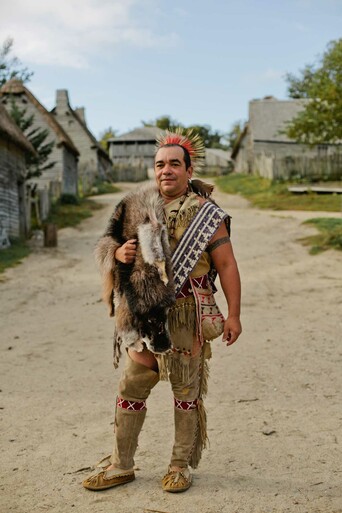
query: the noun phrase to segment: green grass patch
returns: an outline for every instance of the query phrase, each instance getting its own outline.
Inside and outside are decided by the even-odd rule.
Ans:
[[[106,182],[98,182],[92,189],[89,195],[98,195],[121,192],[120,191],[120,190],[117,186],[112,183]]]
[[[11,247],[1,250],[0,251],[0,273],[3,273],[7,268],[16,266],[16,265],[20,264],[22,259],[26,257],[31,251],[25,241],[19,240],[11,240]]]
[[[270,180],[253,175],[249,175],[237,173],[216,178],[215,182],[221,191],[231,194],[239,194],[246,198],[256,207],[277,210],[294,210],[317,211],[325,211],[336,212],[341,211],[342,203],[342,196],[338,194],[320,194],[312,192],[304,194],[297,194],[291,193],[287,189],[291,182],[281,183],[277,183]]]
[[[311,245],[310,254],[317,254],[328,249],[342,250],[342,218],[321,218],[315,218],[307,220],[304,224],[312,224],[318,229],[319,233],[315,235],[309,236],[300,240],[306,245]]]
[[[94,211],[104,208],[100,204],[92,200],[85,198],[78,200],[77,204],[57,202],[52,205],[50,213],[46,223],[51,223],[56,224],[58,228],[73,227],[82,222],[83,220],[92,216]]]

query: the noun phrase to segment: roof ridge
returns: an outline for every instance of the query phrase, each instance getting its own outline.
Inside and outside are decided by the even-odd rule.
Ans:
[[[54,131],[59,139],[61,144],[65,144],[76,156],[79,156],[79,152],[69,136],[55,118],[39,101],[33,94],[23,83],[23,82],[17,79],[12,79],[5,83],[0,90],[0,95],[3,96],[9,94],[26,94],[29,99],[46,119],[46,120],[50,126]]]

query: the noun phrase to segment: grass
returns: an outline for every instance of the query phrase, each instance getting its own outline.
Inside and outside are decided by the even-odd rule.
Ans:
[[[337,212],[341,211],[342,203],[342,196],[338,194],[319,194],[312,192],[305,194],[297,194],[291,193],[286,189],[291,183],[277,183],[270,180],[253,175],[247,175],[238,173],[219,177],[215,180],[218,187],[224,192],[232,194],[239,194],[246,198],[256,207],[277,210],[291,210],[322,211]]]
[[[71,202],[73,203],[64,203],[59,201],[52,205],[51,211],[46,223],[52,223],[56,224],[58,228],[71,227],[77,226],[83,220],[92,216],[94,211],[101,209],[103,206],[90,199],[81,199]],[[22,259],[26,257],[31,251],[29,246],[24,240],[19,239],[11,241],[11,247],[0,251],[0,273],[2,273],[8,268],[20,264]],[[32,223],[32,229],[37,229],[36,223],[33,218]]]
[[[58,228],[73,227],[77,225],[85,219],[91,217],[94,211],[101,209],[103,206],[88,198],[78,199],[77,203],[66,203],[59,201],[53,204],[48,218],[45,222],[56,224]]]
[[[232,194],[239,194],[246,198],[256,207],[277,210],[289,210],[341,212],[342,206],[342,196],[337,194],[319,194],[312,192],[305,194],[295,194],[291,193],[286,189],[291,183],[277,183],[267,179],[252,175],[238,174],[232,174],[220,177],[215,180],[218,187],[224,192]],[[322,217],[311,219],[305,222],[315,225],[318,230],[316,235],[306,237],[301,241],[306,245],[311,245],[310,254],[316,254],[330,248],[342,250],[342,218],[328,218]]]
[[[31,251],[26,242],[20,239],[11,241],[11,247],[7,248],[0,251],[0,274],[4,272],[7,268],[16,266],[20,264],[22,259],[26,257]]]
[[[306,237],[301,241],[306,245],[311,245],[310,252],[312,254],[317,254],[331,248],[342,251],[342,218],[328,218],[320,217],[307,220],[304,224],[312,224],[318,229],[319,233],[311,236]]]
[[[106,182],[99,182],[93,187],[91,192],[89,195],[93,196],[96,195],[106,194],[120,192],[120,190],[117,186],[112,183]]]
[[[95,211],[103,208],[102,205],[88,198],[77,199],[73,196],[66,195],[52,205],[50,213],[45,223],[51,223],[56,224],[58,229],[76,226],[85,219],[91,217]],[[4,272],[7,268],[20,264],[22,259],[26,257],[31,251],[30,247],[25,241],[18,239],[11,242],[11,247],[0,251],[0,274]],[[118,192],[119,190],[115,185],[108,183],[101,183],[97,188],[96,194],[103,194],[107,193]],[[32,218],[32,229],[41,229],[37,224],[36,220]]]

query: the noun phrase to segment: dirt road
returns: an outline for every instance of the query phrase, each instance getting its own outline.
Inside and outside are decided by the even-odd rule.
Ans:
[[[207,402],[210,444],[194,477],[194,486],[185,494],[167,494],[160,489],[160,480],[167,468],[173,438],[172,425],[173,405],[168,383],[159,383],[148,402],[148,412],[136,458],[137,478],[134,483],[104,492],[92,493],[82,488],[81,481],[89,472],[88,467],[111,452],[114,404],[119,373],[112,368],[112,322],[100,300],[100,280],[92,255],[95,242],[102,233],[114,205],[123,194],[116,194],[97,198],[107,206],[76,229],[60,230],[58,249],[41,249],[30,256],[18,267],[7,271],[0,282],[1,348],[1,458],[0,513],[71,513],[142,513],[146,511],[168,513],[324,513],[342,512],[341,397],[342,382],[341,313],[342,282],[340,253],[331,251],[312,257],[297,239],[315,231],[300,223],[306,218],[315,217],[315,213],[275,212],[256,210],[240,197],[216,194],[218,201],[233,217],[233,242],[241,273],[243,286],[243,334],[236,344],[228,348],[218,340],[214,342]]]

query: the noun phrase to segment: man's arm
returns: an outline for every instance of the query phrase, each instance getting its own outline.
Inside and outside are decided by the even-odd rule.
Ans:
[[[228,306],[228,315],[224,325],[223,341],[227,341],[227,345],[233,344],[239,336],[242,330],[240,320],[241,286],[238,268],[230,241],[226,239],[225,243],[216,245],[210,254],[216,269],[219,275],[220,281]],[[226,226],[223,222],[217,231],[210,241],[210,245],[221,239],[228,237]]]

